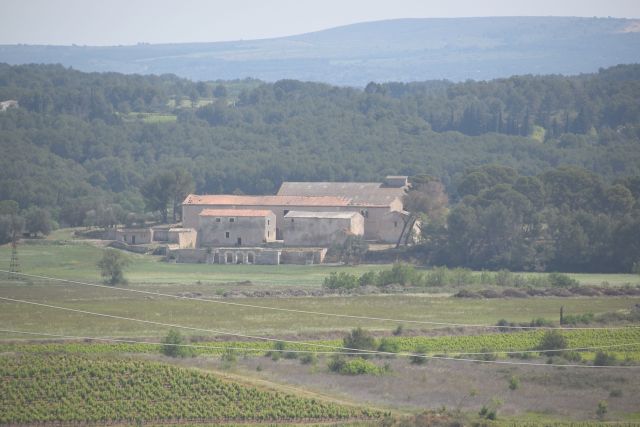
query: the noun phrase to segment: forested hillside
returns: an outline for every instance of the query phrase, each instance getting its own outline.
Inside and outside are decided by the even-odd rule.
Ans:
[[[453,205],[460,199],[459,183],[471,167],[492,163],[512,167],[522,176],[539,175],[564,164],[587,169],[606,186],[618,178],[640,174],[640,65],[617,66],[595,74],[575,76],[523,76],[490,81],[455,84],[447,82],[369,84],[364,91],[289,80],[266,84],[251,80],[227,82],[193,82],[170,75],[156,76],[86,73],[51,65],[0,66],[0,101],[18,99],[19,107],[0,112],[0,200],[14,200],[26,218],[38,208],[63,225],[102,224],[127,221],[131,213],[158,212],[165,218],[186,191],[194,190],[201,193],[240,192],[257,194],[274,192],[283,180],[379,180],[387,174],[428,174],[442,180]]]

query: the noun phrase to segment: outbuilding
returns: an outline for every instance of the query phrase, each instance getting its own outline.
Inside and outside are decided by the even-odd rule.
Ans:
[[[336,244],[341,244],[350,236],[364,236],[364,217],[358,212],[326,212],[304,211],[290,211],[284,217],[283,231],[284,239],[284,244],[288,246],[330,246]]]

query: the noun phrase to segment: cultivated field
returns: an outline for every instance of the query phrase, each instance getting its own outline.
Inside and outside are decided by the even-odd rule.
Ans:
[[[498,412],[498,423],[556,423],[574,419],[595,424],[597,404],[605,400],[608,410],[599,418],[633,423],[640,420],[637,402],[640,380],[640,329],[621,315],[637,310],[640,296],[549,297],[468,299],[450,296],[460,289],[482,288],[482,284],[473,284],[409,294],[270,296],[270,290],[320,290],[325,277],[334,270],[356,274],[387,269],[389,265],[339,266],[238,266],[164,263],[157,257],[130,254],[133,263],[126,273],[129,285],[113,288],[101,288],[37,278],[18,281],[0,280],[0,297],[153,322],[144,323],[9,301],[0,301],[0,328],[66,336],[120,338],[136,341],[159,342],[176,325],[194,328],[180,330],[195,347],[193,357],[175,359],[160,355],[157,344],[124,343],[0,332],[0,369],[7,380],[2,385],[2,424],[50,422],[167,422],[171,423],[202,422],[350,422],[379,417],[378,408],[398,416],[446,407],[447,412],[472,423],[483,406]],[[95,266],[103,250],[100,242],[72,240],[68,230],[59,231],[49,239],[20,244],[19,253],[23,273],[98,283],[101,279]],[[334,349],[287,343],[285,352],[265,357],[275,343],[234,334],[341,347],[346,333],[359,326],[395,346],[395,351],[447,358],[416,365],[406,357],[374,357],[368,362],[378,367],[378,374],[342,375],[329,370],[330,355],[321,354]],[[564,330],[567,348],[618,346],[604,349],[615,358],[611,367],[593,368],[596,349],[551,358],[537,353],[544,331],[502,331],[473,325],[495,325],[501,318],[516,324],[540,319],[558,326],[561,306],[565,315],[608,315],[606,323],[580,324],[576,327],[619,327],[615,330]],[[242,404],[229,413],[211,393],[211,401],[184,393],[174,402],[168,390],[186,390],[185,381],[193,387],[240,393]],[[623,286],[640,282],[637,275],[570,275],[584,286]],[[56,382],[69,386],[80,380],[81,388],[44,388],[41,369],[57,375]],[[271,400],[268,393],[283,393],[276,402],[291,400],[295,414],[275,406],[266,408],[258,403]],[[268,308],[389,319],[378,320],[274,310]],[[126,397],[142,388],[154,405]],[[0,266],[9,264],[10,247],[0,247]],[[319,352],[303,363],[303,354],[293,355],[291,349]],[[170,372],[171,382],[163,384],[153,373]],[[158,292],[190,299],[180,299],[129,291]],[[104,384],[115,379],[123,389],[104,389]],[[116,393],[110,410],[103,403],[108,393]],[[79,398],[92,402],[81,411],[75,409]],[[70,376],[65,373],[71,365],[86,368]],[[263,293],[263,297],[241,297],[244,291]],[[38,403],[64,398],[59,406]],[[94,375],[89,367],[96,364],[105,368]],[[488,355],[464,355],[471,352],[492,353]],[[509,351],[533,353],[509,355]]]

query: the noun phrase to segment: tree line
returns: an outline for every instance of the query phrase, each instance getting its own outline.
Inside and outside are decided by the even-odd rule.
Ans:
[[[372,83],[363,90],[288,80],[273,83],[245,82],[194,82],[171,75],[146,76],[111,73],[85,73],[55,65],[0,65],[0,100],[17,99],[20,106],[0,113],[0,199],[17,203],[16,213],[2,215],[0,225],[17,218],[38,217],[50,226],[110,226],[153,219],[164,222],[180,220],[179,202],[188,192],[264,194],[274,193],[282,181],[378,181],[388,173],[435,177],[439,185],[430,184],[433,195],[450,202],[439,223],[454,225],[454,221],[482,224],[487,230],[500,209],[513,220],[507,240],[491,239],[493,232],[460,234],[475,227],[450,227],[424,236],[429,261],[454,265],[536,269],[569,268],[628,269],[630,261],[604,265],[615,256],[610,253],[598,263],[558,261],[562,253],[580,254],[583,260],[593,260],[615,245],[596,237],[596,228],[607,236],[625,236],[624,225],[633,231],[635,210],[625,211],[628,200],[621,180],[640,175],[639,125],[640,65],[624,65],[581,76],[520,76],[483,82]],[[571,225],[580,224],[583,249],[570,251],[555,245],[555,256],[523,254],[514,248],[527,242],[560,244],[560,231],[571,236]],[[575,167],[575,181],[595,182],[601,194],[585,203],[581,193],[570,195],[556,192],[553,182],[565,173],[562,165]],[[517,175],[501,177],[498,169],[487,173],[486,164],[499,164]],[[435,198],[412,200],[416,210]],[[475,242],[470,248],[451,246],[457,241]],[[44,232],[33,227],[23,229],[34,234]],[[172,120],[153,120],[156,113]],[[542,195],[534,196],[540,182]]]
[[[572,167],[559,167],[534,176],[523,176],[514,169],[498,165],[485,165],[468,169],[457,184],[459,201],[451,207],[446,216],[430,215],[428,209],[420,211],[425,221],[421,230],[420,251],[429,264],[467,267],[529,271],[640,272],[640,176],[622,178],[609,183],[597,175],[584,169]]]

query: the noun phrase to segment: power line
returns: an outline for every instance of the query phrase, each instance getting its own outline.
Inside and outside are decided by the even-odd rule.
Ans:
[[[437,325],[444,328],[451,327],[483,328],[490,329],[546,330],[614,330],[621,329],[640,328],[640,325],[633,325],[621,327],[559,327],[537,326],[523,326],[507,325],[503,326],[495,325],[471,324],[444,322],[413,320],[407,320],[333,313],[265,306],[209,299],[176,295],[133,289],[116,287],[87,282],[83,282],[38,275],[22,273],[17,273],[22,276],[68,283],[78,285],[88,286],[113,290],[165,297],[184,300],[197,301],[241,307],[286,312],[292,313],[313,315],[353,319],[375,321],[432,325]]]
[[[216,333],[224,335],[274,342],[281,342],[299,345],[305,345],[324,348],[330,348],[336,350],[344,350],[358,354],[365,354],[391,356],[397,356],[420,357],[428,359],[459,361],[509,365],[538,366],[594,368],[633,369],[640,368],[640,365],[634,366],[609,366],[579,365],[575,364],[557,365],[544,363],[524,362],[496,361],[469,359],[445,356],[434,356],[422,355],[404,352],[397,353],[384,351],[368,350],[362,350],[353,348],[295,341],[270,338],[198,328],[186,326],[125,317],[57,306],[29,301],[14,299],[0,296],[0,300],[22,303],[67,311],[97,316],[122,320],[132,321],[169,327],[203,332]]]

